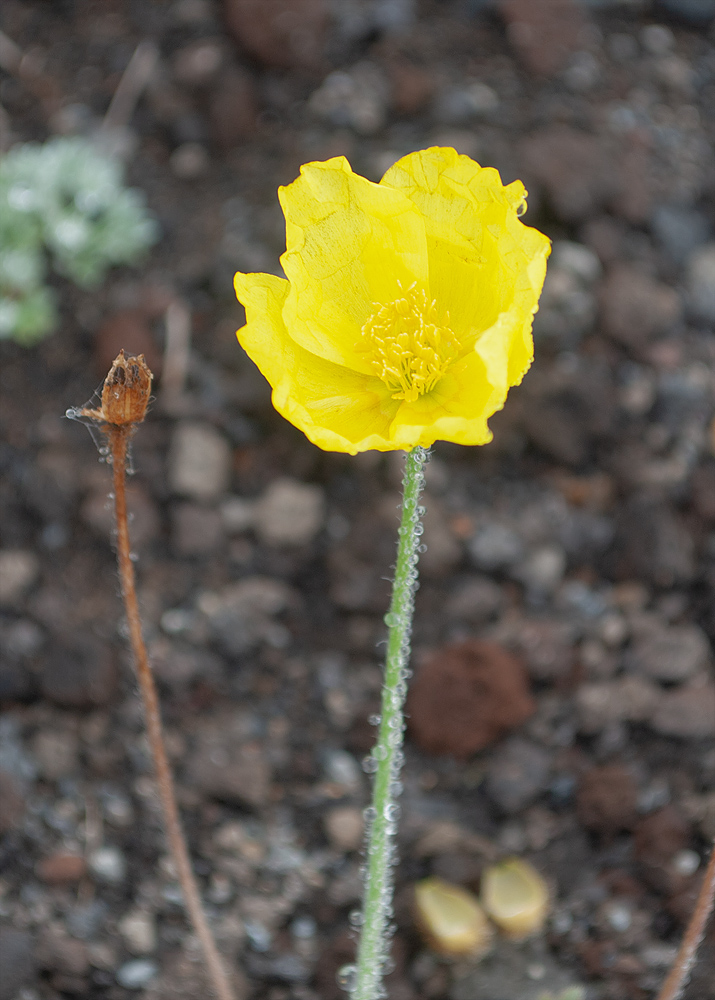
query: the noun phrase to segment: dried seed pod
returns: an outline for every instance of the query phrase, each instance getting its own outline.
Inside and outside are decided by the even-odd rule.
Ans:
[[[138,423],[143,421],[150,397],[152,374],[145,361],[143,355],[126,357],[122,349],[114,362],[105,380],[102,393],[101,417],[105,422],[115,425]]]
[[[417,923],[431,948],[440,954],[457,958],[465,956],[478,957],[489,951],[493,937],[493,931],[479,903],[473,894],[462,888],[432,876],[416,884],[414,892],[414,900]]]
[[[511,858],[486,869],[482,877],[481,902],[487,914],[507,936],[514,938],[526,937],[542,929],[548,910],[548,889],[542,877],[529,863],[518,858]]]

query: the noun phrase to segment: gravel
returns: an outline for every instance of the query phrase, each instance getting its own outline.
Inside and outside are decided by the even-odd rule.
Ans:
[[[334,972],[355,955],[350,919],[361,893],[362,831],[370,778],[360,766],[374,743],[390,575],[394,560],[401,457],[321,453],[271,408],[269,387],[234,341],[244,316],[230,293],[233,270],[277,272],[286,234],[275,190],[295,177],[300,163],[342,155],[372,181],[406,151],[446,143],[529,188],[528,221],[554,240],[536,331],[536,363],[490,423],[495,441],[477,450],[437,443],[427,473],[425,533],[413,636],[413,694],[429,661],[437,663],[424,705],[433,733],[425,743],[414,713],[406,735],[391,994],[397,1000],[538,996],[588,984],[586,994],[656,996],[684,926],[715,825],[712,643],[715,638],[712,277],[711,37],[696,22],[711,0],[653,5],[626,3],[329,3],[325,0],[183,2],[161,5],[118,5],[110,19],[56,5],[4,5],[2,30],[26,53],[52,51],[49,73],[64,111],[53,117],[9,77],[1,95],[14,143],[89,126],[141,36],[154,40],[162,62],[129,123],[124,145],[129,174],[161,224],[162,238],[140,268],[119,268],[90,293],[59,280],[63,329],[30,350],[0,339],[0,828],[5,834],[0,901],[0,961],[21,978],[8,1000],[61,996],[195,1000],[207,987],[167,854],[124,632],[111,541],[110,478],[89,435],[59,414],[88,397],[121,346],[142,351],[157,374],[155,403],[134,439],[130,504],[140,600],[192,862],[241,1000],[342,1000]],[[483,865],[514,851],[528,856],[547,879],[557,902],[548,932],[518,946],[498,939],[493,955],[477,967],[439,963],[410,921],[413,881],[438,873],[478,893]],[[191,317],[191,343],[180,393],[161,383],[167,307],[179,296]],[[493,645],[479,684],[452,690],[443,650],[463,643]],[[684,1000],[703,1000],[714,977],[707,941]],[[2,949],[7,934],[20,935],[15,959]]]
[[[207,501],[215,500],[223,496],[229,485],[231,456],[228,442],[217,430],[208,424],[196,423],[182,423],[177,426],[172,439],[169,457],[168,476],[170,485],[176,493],[196,500]]]

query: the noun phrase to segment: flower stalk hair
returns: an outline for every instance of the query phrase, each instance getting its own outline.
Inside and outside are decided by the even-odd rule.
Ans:
[[[218,1000],[234,1000],[234,995],[203,909],[186,842],[182,831],[172,776],[164,741],[158,696],[144,640],[135,583],[135,575],[129,539],[126,490],[126,471],[129,443],[138,426],[144,419],[150,398],[152,375],[142,356],[126,358],[123,349],[113,363],[103,385],[100,408],[94,409],[84,408],[67,410],[67,417],[87,420],[98,425],[107,439],[109,458],[112,468],[117,536],[116,540],[118,569],[136,675],[143,704],[148,742],[155,769],[167,840],[188,915],[202,947],[209,979]]]
[[[386,996],[383,983],[389,947],[404,720],[422,510],[419,505],[427,449],[438,440],[478,446],[492,439],[487,420],[504,405],[509,388],[519,383],[533,359],[532,323],[544,279],[550,243],[544,235],[520,222],[527,194],[520,180],[504,186],[496,169],[483,167],[452,149],[436,147],[404,156],[376,184],[354,173],[344,156],[304,165],[297,180],[278,191],[286,222],[286,251],[280,258],[286,278],[268,274],[235,274],[236,295],[246,310],[246,324],[237,334],[240,344],[270,382],[274,407],[321,449],[347,453],[401,450],[407,452],[392,601],[385,621],[389,631],[378,740],[366,764],[374,776],[372,804],[367,811],[366,873],[357,962],[342,969],[339,978],[354,1000],[374,1000]]]

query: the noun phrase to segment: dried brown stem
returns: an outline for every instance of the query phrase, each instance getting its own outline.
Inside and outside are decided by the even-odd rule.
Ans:
[[[135,668],[144,707],[147,734],[156,773],[167,838],[188,913],[202,946],[209,974],[214,988],[220,1000],[234,1000],[234,996],[201,904],[198,888],[192,869],[178,814],[173,780],[164,744],[158,697],[143,637],[135,584],[134,566],[131,557],[125,484],[128,441],[133,429],[132,424],[116,425],[110,424],[105,427],[108,438],[113,469],[113,480],[117,533],[117,553],[119,574]]]
[[[99,423],[107,437],[112,464],[117,534],[117,554],[119,574],[135,668],[144,708],[147,736],[154,764],[168,842],[189,917],[202,946],[209,977],[219,1000],[234,1000],[234,994],[204,913],[179,818],[173,781],[164,743],[158,696],[143,637],[137,597],[128,526],[126,491],[126,470],[129,442],[138,424],[143,421],[150,398],[152,375],[142,355],[127,358],[122,350],[115,360],[103,386],[100,408],[68,409],[67,416]]]
[[[695,960],[697,950],[702,939],[715,902],[715,844],[714,844],[691,919],[686,929],[678,954],[656,1000],[678,1000],[686,986],[689,974]]]

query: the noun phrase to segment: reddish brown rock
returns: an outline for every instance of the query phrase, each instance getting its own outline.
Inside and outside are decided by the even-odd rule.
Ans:
[[[220,76],[212,92],[209,107],[209,114],[212,141],[222,150],[230,150],[255,131],[258,111],[257,100],[253,79],[248,72],[239,66],[234,65],[227,68]]]
[[[710,462],[700,466],[694,471],[691,481],[692,497],[692,503],[698,515],[708,522],[715,522],[715,464]]]
[[[571,0],[499,0],[498,9],[507,26],[508,38],[526,68],[536,75],[549,76],[560,71],[564,67],[572,53],[583,47],[582,34],[584,18],[579,6]]]
[[[0,770],[0,835],[7,833],[20,825],[25,813],[25,802],[20,788],[13,776],[3,770]]]
[[[676,854],[688,846],[690,839],[690,829],[686,820],[674,806],[667,805],[639,821],[634,831],[634,855],[640,866],[642,879],[652,888],[669,895],[677,894],[685,889],[689,881],[689,877],[679,874],[673,865],[673,860]]]
[[[554,125],[540,130],[524,140],[521,146],[521,155],[528,174],[545,189],[559,217],[567,221],[579,220],[588,216],[607,201],[612,188],[613,180],[607,157],[599,139],[594,135],[562,125]]]
[[[395,111],[402,115],[412,115],[424,108],[434,95],[436,84],[433,74],[421,67],[414,64],[407,59],[397,56],[389,63],[388,70],[392,91],[392,101]]]
[[[52,885],[63,885],[78,882],[86,872],[86,864],[84,858],[78,855],[66,853],[57,853],[41,860],[37,865],[36,874],[42,882]]]
[[[653,192],[652,169],[649,134],[645,131],[635,130],[624,138],[619,157],[620,161],[617,170],[617,188],[613,202],[613,207],[617,214],[629,222],[637,225],[647,222],[651,216],[653,205]]]
[[[224,14],[229,30],[243,49],[265,66],[277,69],[315,69],[319,67],[322,57],[328,18],[328,0],[224,0]]]
[[[520,725],[534,713],[535,704],[529,690],[526,671],[520,661],[496,644],[474,639],[445,646],[435,652],[419,671],[413,683],[408,700],[409,729],[414,740],[422,749],[435,754],[450,754],[459,759],[464,759],[492,744],[505,734]]]
[[[582,778],[576,797],[576,806],[578,818],[584,827],[607,836],[611,836],[623,829],[631,829],[636,820],[636,808],[637,790],[634,780],[629,771],[620,765],[614,764],[594,768]]]
[[[629,348],[636,348],[644,345],[651,339],[667,332],[677,323],[681,315],[681,305],[678,293],[668,286],[657,282],[631,265],[619,264],[610,271],[603,282],[600,291],[601,314],[604,331],[617,342]]]

